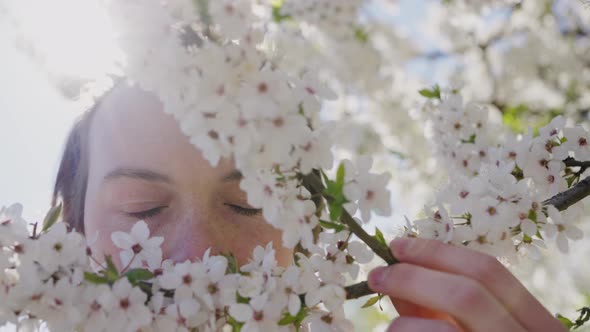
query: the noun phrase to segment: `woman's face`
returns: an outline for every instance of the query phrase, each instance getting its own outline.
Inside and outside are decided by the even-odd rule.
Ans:
[[[93,251],[99,259],[104,254],[112,255],[118,263],[118,250],[109,239],[113,231],[129,231],[137,220],[144,219],[150,229],[151,236],[164,236],[162,248],[164,258],[178,262],[200,258],[207,248],[211,247],[214,254],[232,252],[241,264],[246,263],[255,246],[273,241],[280,264],[289,264],[292,252],[281,246],[281,233],[265,222],[260,211],[252,208],[247,203],[246,195],[239,187],[240,175],[230,160],[222,160],[218,167],[213,168],[182,132],[173,117],[163,112],[163,106],[155,96],[136,87],[120,85],[106,96],[93,118],[89,134],[89,170],[84,219],[86,234],[91,239],[97,231],[99,236],[93,246]]]

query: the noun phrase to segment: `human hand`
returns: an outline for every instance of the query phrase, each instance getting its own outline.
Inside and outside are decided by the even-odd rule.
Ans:
[[[492,331],[513,331],[517,332],[532,331],[538,332],[549,331],[566,331],[565,327],[545,308],[537,300],[498,260],[493,257],[465,248],[445,244],[440,241],[408,238],[400,238],[391,242],[390,247],[393,254],[401,263],[374,269],[368,277],[369,286],[372,290],[389,296],[400,315],[390,326],[388,331],[402,332],[409,331],[455,331],[483,332]]]

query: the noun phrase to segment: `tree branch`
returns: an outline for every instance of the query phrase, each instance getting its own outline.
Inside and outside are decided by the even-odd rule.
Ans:
[[[368,295],[374,294],[375,292],[370,289],[367,281],[364,281],[345,287],[346,294],[346,298],[349,300],[351,299],[355,299]]]
[[[386,261],[389,266],[398,262],[398,260],[393,257],[388,247],[384,246],[372,236],[367,233],[353,218],[344,208],[340,221],[349,227],[350,231],[353,233],[369,246],[373,251],[373,252]],[[303,176],[303,185],[309,190],[312,195],[317,194],[321,194],[330,204],[332,198],[323,194],[325,188],[317,172],[311,172],[310,174]]]
[[[547,200],[542,203],[545,205],[553,205],[560,211],[566,210],[568,208],[586,197],[590,195],[590,177],[586,177],[585,179],[581,181],[571,188],[554,196]]]
[[[590,167],[590,161],[578,161],[571,157],[569,157],[562,161],[564,162],[565,166],[570,167],[581,167],[586,168]]]
[[[571,188],[550,198],[542,203],[545,205],[553,205],[560,211],[566,210],[566,209],[588,196],[590,196],[590,177],[587,177]],[[367,282],[363,281],[346,287],[347,299],[354,299],[369,295],[376,293],[370,289]],[[590,161],[578,161],[570,157],[569,157],[563,161],[569,167],[590,167]]]

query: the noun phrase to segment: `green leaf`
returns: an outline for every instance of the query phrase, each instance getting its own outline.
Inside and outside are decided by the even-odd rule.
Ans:
[[[375,236],[374,236],[377,241],[385,247],[388,247],[388,245],[384,237],[382,232],[376,227],[375,232]]]
[[[556,316],[559,321],[568,329],[571,329],[574,325],[574,323],[569,319],[560,314],[557,314]]]
[[[420,95],[430,99],[441,99],[441,94],[440,87],[437,85],[436,85],[431,89],[433,90],[427,89],[425,89],[419,90]]]
[[[523,179],[524,179],[524,175],[522,169],[520,169],[516,164],[512,172],[510,173],[519,181]]]
[[[573,184],[574,180],[575,181],[577,177],[576,175],[572,175],[570,176],[565,178],[567,183],[568,188],[571,188]]]
[[[51,208],[46,215],[43,222],[43,226],[42,231],[45,232],[53,225],[57,222],[58,219],[61,214],[62,210],[62,203],[59,204]]]
[[[114,282],[115,281],[119,278],[119,273],[117,269],[112,260],[112,258],[109,254],[105,256],[105,261],[107,265],[107,269],[100,272],[104,275],[105,279],[106,278],[110,281]]]
[[[343,163],[341,163],[338,168],[337,172],[336,183],[338,189],[341,190],[342,190],[344,184],[345,172],[345,168]]]
[[[89,282],[93,284],[108,284],[109,282],[110,281],[106,278],[98,275],[94,273],[88,272],[84,272],[84,279]]]
[[[222,253],[223,256],[228,260],[228,264],[226,270],[226,274],[230,274],[237,273],[239,272],[239,268],[237,260],[235,256],[231,253]]]
[[[519,133],[524,132],[527,127],[523,117],[526,113],[530,113],[529,107],[523,104],[512,107],[505,107],[502,113],[502,117],[503,123],[507,126],[513,131]]]
[[[372,306],[378,302],[378,301],[384,296],[380,294],[380,295],[375,296],[367,300],[361,307],[362,308],[367,308]]]
[[[354,35],[356,39],[362,43],[367,43],[369,38],[369,36],[367,32],[365,31],[360,27],[356,27],[354,31]]]
[[[303,305],[297,314],[297,315],[293,316],[288,313],[285,314],[278,323],[278,324],[282,326],[292,324],[296,326],[299,326],[308,313],[308,308],[304,306]]]
[[[277,22],[281,22],[285,20],[289,20],[293,18],[289,15],[285,15],[281,13],[281,9],[284,3],[284,0],[277,0],[279,1],[275,1],[272,5],[272,16],[274,21]]]
[[[537,114],[528,106],[524,104],[520,104],[515,106],[507,106],[502,109],[502,119],[503,123],[516,133],[523,133],[527,131],[530,126],[533,130],[533,135],[538,137],[538,130],[549,123],[553,118],[563,113],[563,111],[558,109],[553,109],[547,110],[539,114]]]
[[[465,140],[461,139],[461,143],[467,144],[469,143],[474,144],[475,142],[476,134],[472,134],[468,140]]]
[[[343,207],[342,209],[342,205],[341,205],[334,201],[335,202],[330,203],[329,209],[329,213],[331,220],[338,220],[341,218]]]
[[[295,322],[296,321],[296,317],[291,315],[288,313],[287,313],[279,320],[278,325],[282,326],[291,324]]]
[[[152,272],[146,269],[142,268],[136,268],[134,269],[130,269],[127,273],[126,271],[125,275],[131,283],[135,285],[139,281],[143,281],[148,280],[153,278],[154,276]]]
[[[532,238],[529,236],[525,234],[523,234],[523,240],[521,240],[525,243],[529,243],[528,244],[532,243]]]
[[[245,304],[249,304],[250,300],[249,298],[241,296],[238,292],[238,294],[236,294],[237,298],[236,302],[239,303]]]
[[[330,219],[333,221],[339,220],[342,214],[343,210],[343,204],[348,202],[343,193],[343,189],[345,180],[345,170],[344,165],[345,164],[341,163],[338,168],[335,181],[329,179],[324,175],[326,186],[324,190],[324,194],[329,198],[329,209]]]
[[[241,331],[242,326],[243,328],[244,323],[238,321],[232,317],[231,316],[227,316],[227,321],[230,325],[232,328],[232,332],[237,332]]]
[[[346,229],[346,226],[342,224],[334,222],[322,220],[320,220],[320,224],[323,228],[328,229],[334,229],[336,233],[344,230]]]
[[[529,211],[529,215],[528,213],[527,218],[531,220],[536,223],[537,223],[537,214],[535,210],[531,209]]]

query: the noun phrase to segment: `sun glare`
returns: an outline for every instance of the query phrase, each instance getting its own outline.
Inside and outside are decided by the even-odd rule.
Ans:
[[[6,1],[0,0],[0,9],[4,8],[10,18],[17,18],[14,30],[17,34],[14,38],[15,44],[26,51],[46,70],[52,75],[90,79],[99,77],[115,70],[115,62],[119,60],[120,54],[114,40],[114,32],[110,24],[103,2],[98,0],[55,0],[51,1],[39,0],[32,0]]]

